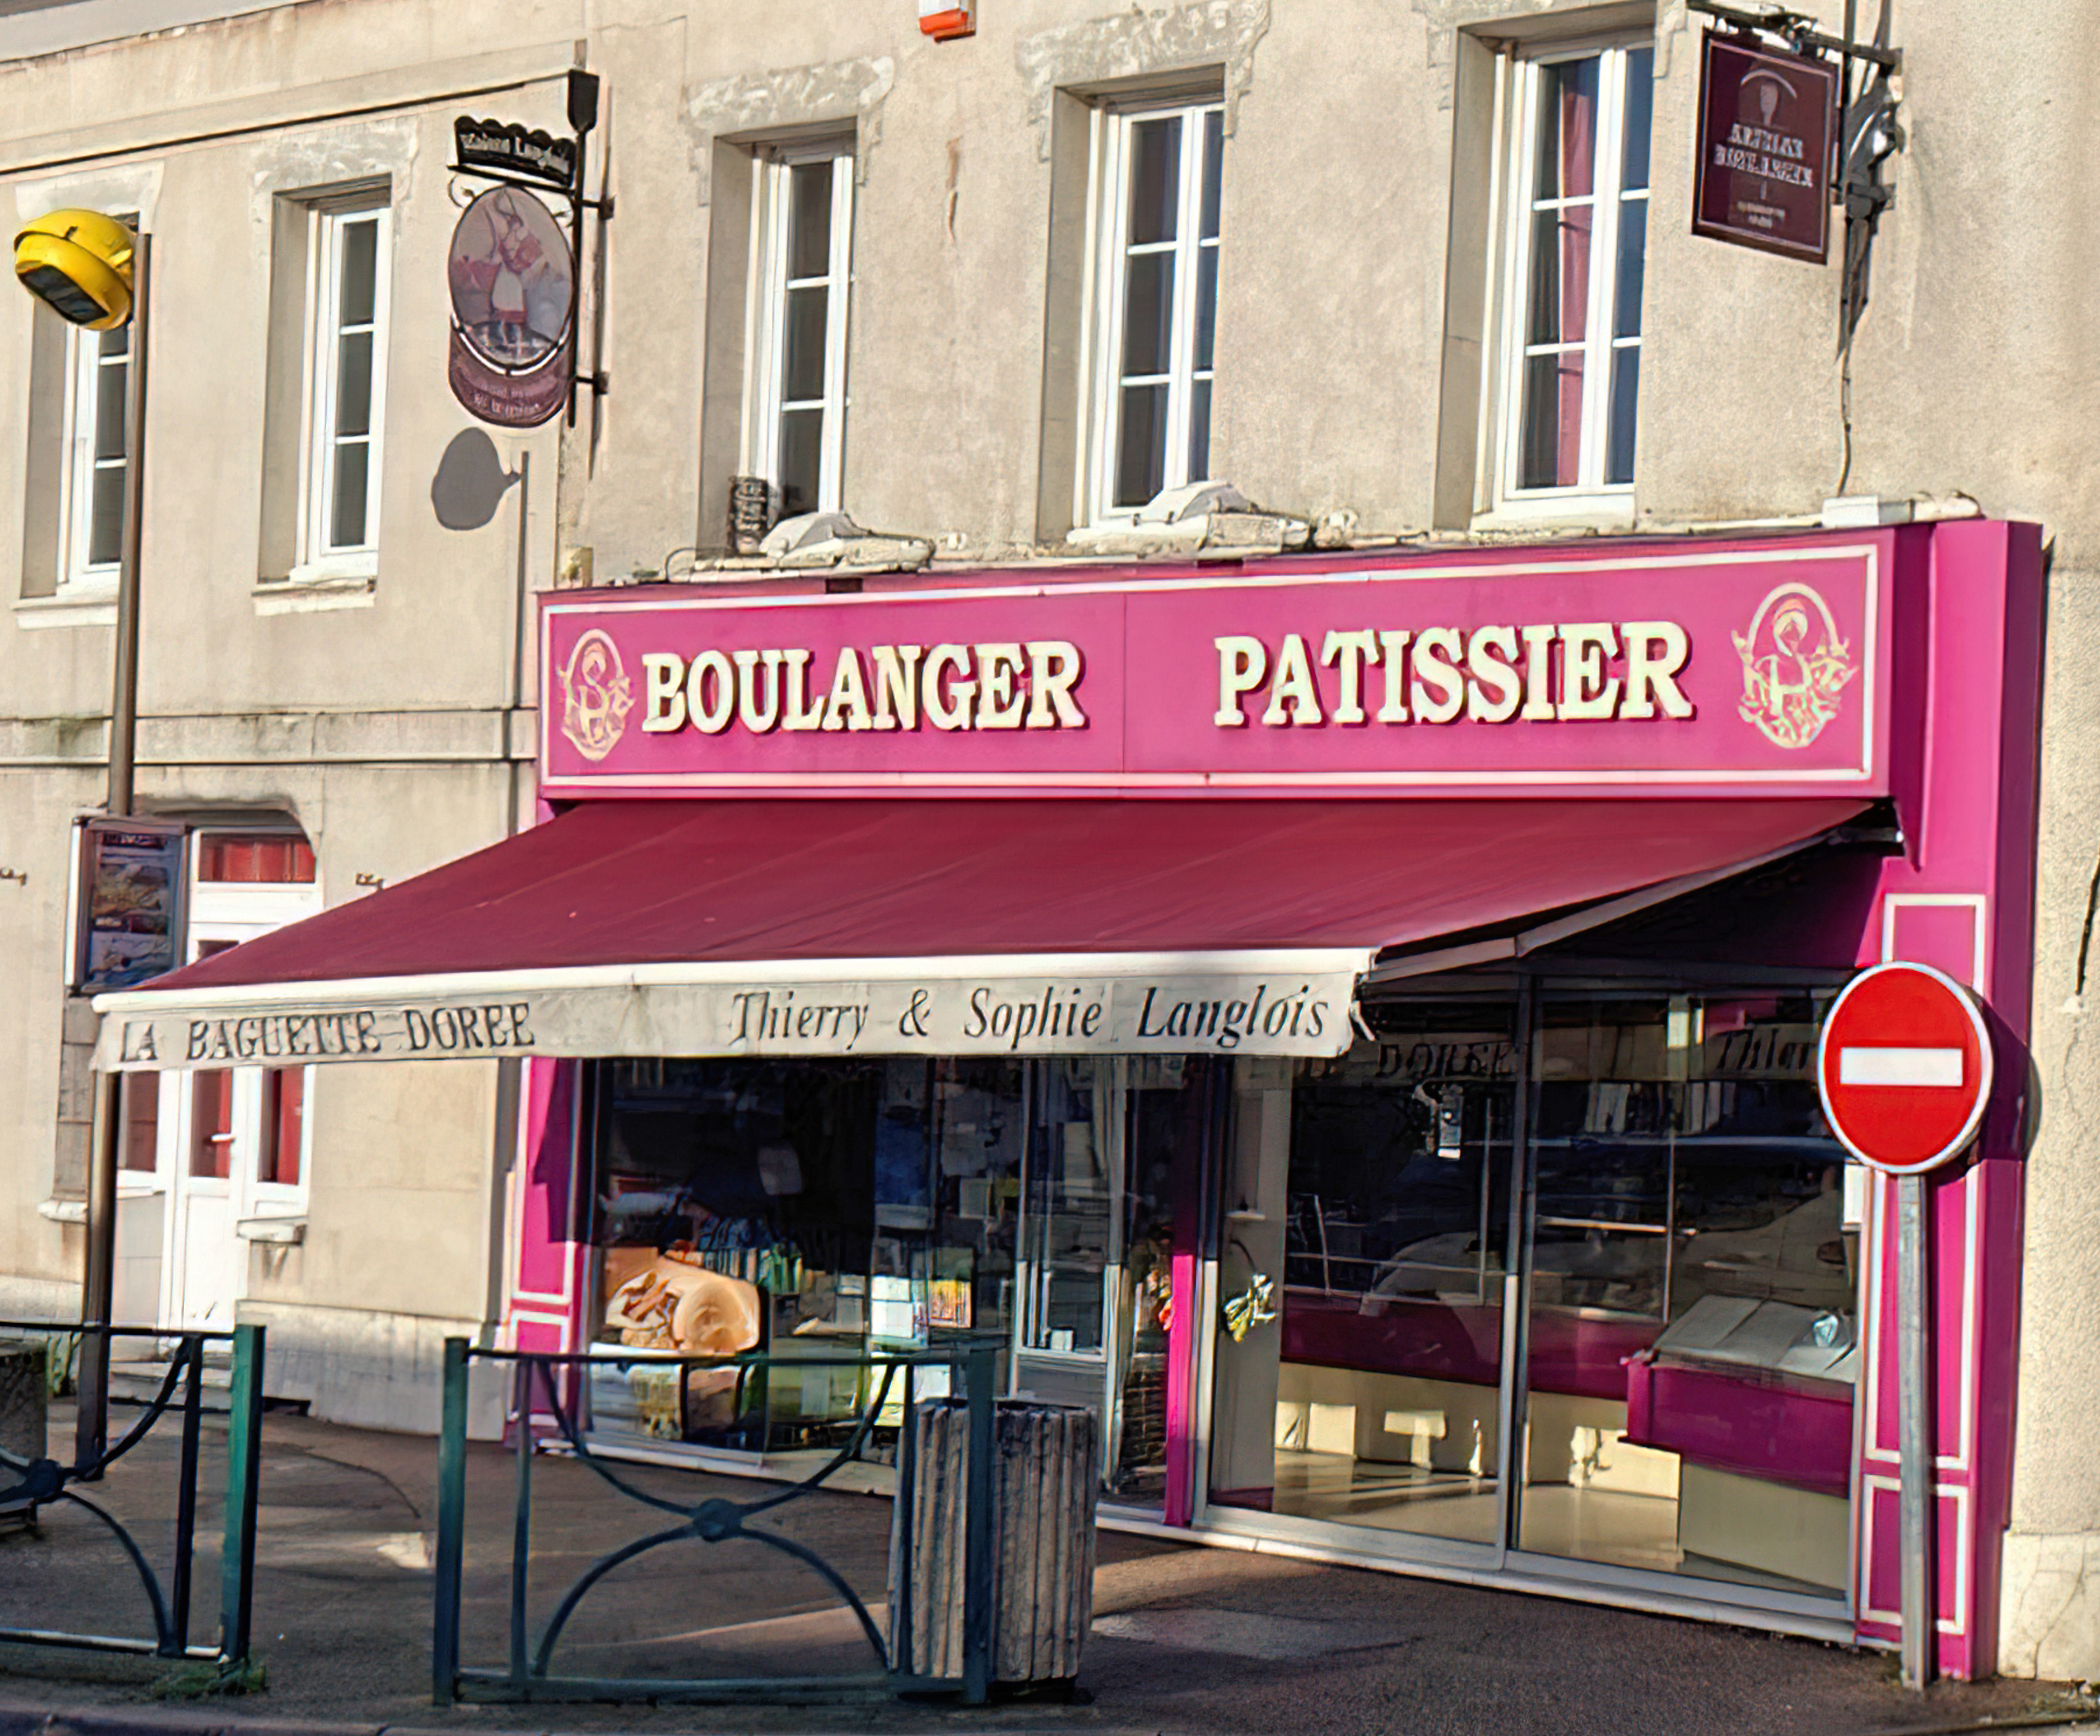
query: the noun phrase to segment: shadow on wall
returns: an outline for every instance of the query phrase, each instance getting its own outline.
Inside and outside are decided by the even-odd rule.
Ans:
[[[461,431],[448,444],[432,481],[430,493],[434,511],[439,523],[451,531],[479,530],[491,522],[505,493],[522,478],[523,470],[506,470],[490,436],[477,427]]]

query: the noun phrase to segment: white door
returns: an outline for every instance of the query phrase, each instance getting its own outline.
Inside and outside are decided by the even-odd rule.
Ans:
[[[305,1107],[311,1070],[251,1067],[172,1071],[161,1076],[159,1171],[166,1199],[161,1318],[163,1325],[224,1330],[234,1324],[236,1305],[247,1292],[251,1230],[262,1219],[303,1217],[309,1143]],[[208,880],[211,863],[233,853],[210,850],[212,834],[200,841],[189,932],[189,958],[205,958],[320,909],[319,887],[312,881],[266,882]]]

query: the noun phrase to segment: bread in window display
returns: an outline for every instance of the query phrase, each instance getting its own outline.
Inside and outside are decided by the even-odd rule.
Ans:
[[[756,1288],[748,1282],[705,1269],[691,1253],[671,1249],[657,1254],[618,1288],[608,1301],[604,1324],[620,1332],[621,1343],[629,1346],[695,1356],[729,1356],[755,1348],[759,1341],[761,1297]]]

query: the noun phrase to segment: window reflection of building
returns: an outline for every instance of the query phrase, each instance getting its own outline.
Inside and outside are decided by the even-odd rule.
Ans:
[[[1801,1591],[1842,1585],[1860,1263],[1858,1225],[1846,1221],[1842,1154],[1820,1120],[1811,1068],[1822,999],[1793,991],[1758,996],[1537,997],[1526,1036],[1514,1000],[1370,1007],[1374,1035],[1335,1062],[1299,1063],[1286,1093],[1240,1093],[1241,1114],[1288,1112],[1287,1185],[1277,1186],[1284,1291],[1274,1357],[1273,1486],[1251,1482],[1246,1448],[1264,1378],[1243,1346],[1220,1347],[1217,1433],[1233,1483],[1213,1482],[1212,1500],[1326,1521],[1489,1544],[1512,1505],[1515,1548]],[[1513,1455],[1524,1478],[1505,1504],[1496,1479],[1511,1408],[1524,1420]],[[1260,1212],[1248,1208],[1242,1245],[1259,1242]],[[1511,1342],[1525,1350],[1516,1381],[1504,1364]],[[1504,1319],[1512,1273],[1523,1317]]]

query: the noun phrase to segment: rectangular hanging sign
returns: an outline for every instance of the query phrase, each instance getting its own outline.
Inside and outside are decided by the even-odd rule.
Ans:
[[[77,992],[87,996],[129,987],[175,970],[184,961],[187,827],[179,823],[131,818],[94,819],[81,823],[74,980]]]
[[[695,585],[582,598],[557,594],[543,603],[541,790],[547,797],[788,792],[1043,793],[1216,788],[1268,793],[1622,793],[1649,788],[1776,794],[1886,793],[1890,537],[1873,533],[1829,541],[1581,555],[1500,550],[1379,568],[1282,563],[1268,571],[1127,572],[1054,583],[726,597]]]
[[[1692,230],[1698,236],[1816,263],[1828,260],[1834,135],[1839,101],[1838,67],[1830,61],[1768,50],[1751,41],[1709,31],[1704,38]]]

